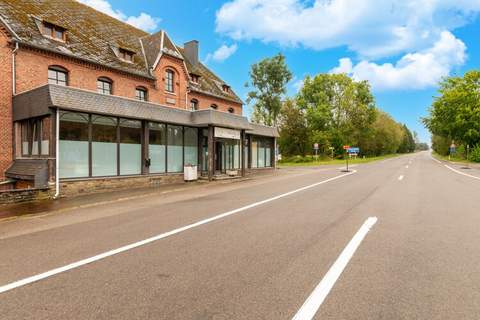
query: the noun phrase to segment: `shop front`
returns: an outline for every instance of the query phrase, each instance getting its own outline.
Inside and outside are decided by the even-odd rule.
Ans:
[[[18,95],[14,99],[15,134],[18,148],[14,165],[16,173],[22,161],[49,161],[41,170],[47,170],[45,183],[76,181],[105,180],[114,178],[149,177],[172,175],[182,176],[185,166],[197,166],[200,175],[212,180],[219,176],[244,176],[247,169],[275,167],[274,154],[276,129],[268,127],[250,124],[246,118],[212,110],[189,111],[165,107],[155,104],[117,97],[66,87],[49,85]]]

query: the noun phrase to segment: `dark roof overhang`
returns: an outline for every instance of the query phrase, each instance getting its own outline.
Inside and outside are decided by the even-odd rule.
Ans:
[[[154,121],[196,127],[215,126],[249,131],[249,133],[267,136],[277,136],[278,134],[275,128],[268,127],[249,123],[246,117],[210,109],[195,111],[190,111],[137,100],[133,99],[109,95],[105,95],[94,92],[76,88],[49,84],[14,96],[13,101],[13,120],[17,121],[51,114],[53,109],[97,114],[122,117],[133,119]]]

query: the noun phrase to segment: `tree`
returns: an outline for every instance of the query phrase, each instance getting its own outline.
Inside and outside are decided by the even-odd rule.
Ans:
[[[445,79],[441,82],[439,91],[440,96],[436,97],[430,109],[430,113],[429,117],[423,119],[424,124],[433,133],[432,144],[435,150],[444,151],[444,143],[450,143],[453,139],[459,144],[463,143],[472,146],[480,143],[480,71],[469,71],[462,77],[452,77]],[[444,141],[439,141],[441,136]]]
[[[367,136],[371,134],[371,126],[375,120],[377,112],[373,96],[370,91],[370,87],[367,81],[356,82],[344,74],[319,74],[313,78],[308,77],[304,80],[304,84],[297,97],[298,105],[305,112],[309,128],[313,131],[318,132],[325,132],[331,145],[334,147],[337,152],[342,152],[342,145],[346,144],[357,145],[361,142],[366,140]]]
[[[280,134],[279,141],[280,152],[284,155],[300,155],[305,156],[310,149],[309,131],[303,111],[299,109],[293,99],[287,99],[283,104],[281,111],[281,114],[279,122]]]
[[[403,135],[401,143],[398,150],[399,153],[410,153],[415,151],[415,142],[412,134],[405,124],[402,126],[403,134]]]
[[[286,85],[292,78],[292,74],[286,65],[285,58],[281,53],[271,58],[267,58],[251,66],[250,75],[251,81],[251,85],[254,89],[248,93],[247,103],[254,101],[254,111],[252,119],[254,122],[276,126],[278,118],[282,105],[282,99],[286,93]]]

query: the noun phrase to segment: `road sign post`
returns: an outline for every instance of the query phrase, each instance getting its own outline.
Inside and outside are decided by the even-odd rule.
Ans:
[[[314,143],[315,159],[317,162],[318,160],[318,155],[319,145],[318,143]]]
[[[344,145],[343,148],[347,153],[346,160],[346,172],[349,172],[349,168],[348,159],[349,158],[348,149],[350,149],[350,146],[348,145]]]

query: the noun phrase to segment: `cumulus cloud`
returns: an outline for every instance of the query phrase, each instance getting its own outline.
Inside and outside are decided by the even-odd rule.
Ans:
[[[302,46],[318,50],[343,46],[365,58],[380,58],[427,48],[435,42],[443,31],[450,30],[464,25],[473,19],[480,11],[480,0],[315,0],[310,1],[300,0],[233,0],[223,5],[217,13],[216,22],[216,31],[227,35],[236,40],[245,40],[258,39],[265,42],[274,42],[286,46]]]
[[[224,44],[220,47],[213,53],[208,54],[206,58],[206,62],[213,60],[217,62],[223,62],[236,52],[238,48],[237,44],[233,44],[229,46],[225,44]]]
[[[112,6],[108,0],[76,0],[78,1],[108,15],[132,25],[137,28],[147,31],[153,31],[158,27],[158,23],[162,20],[146,13],[142,12],[137,16],[128,16],[119,10],[115,10]]]
[[[220,8],[216,17],[216,31],[237,41],[259,40],[268,43],[275,43],[282,46],[301,47],[317,50],[339,47],[344,47],[352,53],[354,60],[361,61],[356,64],[349,58],[341,59],[338,67],[331,72],[344,72],[363,79],[369,79],[375,87],[384,89],[423,88],[433,85],[441,77],[449,74],[453,68],[465,62],[466,46],[450,32],[473,21],[480,14],[480,0],[241,0],[231,0]],[[397,62],[378,64],[374,62],[383,59],[390,59],[398,56],[402,56]]]
[[[390,63],[379,64],[365,60],[363,60],[355,65],[350,58],[343,58],[339,60],[339,65],[330,71],[332,73],[345,73],[357,80],[368,80],[374,88],[379,90],[392,89],[422,89],[436,85],[441,78],[447,76],[453,68],[464,64],[466,57],[466,47],[464,43],[448,31],[444,31],[441,35],[439,40],[430,48],[413,53],[406,54],[394,64]]]

